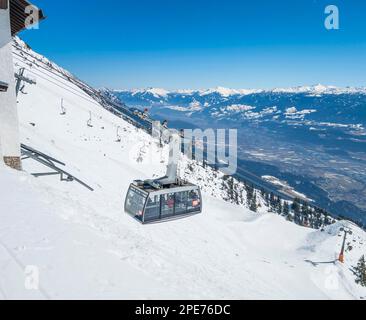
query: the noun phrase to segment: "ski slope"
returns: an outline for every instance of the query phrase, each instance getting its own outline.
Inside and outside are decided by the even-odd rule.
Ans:
[[[23,161],[24,172],[16,172],[0,166],[0,299],[317,299],[359,299],[366,296],[366,289],[355,284],[350,268],[365,253],[366,235],[360,228],[352,226],[353,234],[348,240],[354,248],[346,254],[346,264],[328,263],[335,260],[343,241],[338,232],[344,221],[330,226],[323,232],[300,227],[272,214],[251,212],[247,209],[227,203],[220,199],[220,189],[211,171],[198,167],[193,175],[185,172],[188,161],[183,160],[180,173],[203,185],[204,210],[202,215],[165,223],[142,226],[123,212],[125,195],[132,180],[156,177],[164,174],[168,153],[167,147],[161,149],[150,136],[107,111],[72,83],[40,67],[40,62],[31,64],[18,56],[14,60],[16,68],[26,67],[26,75],[37,80],[37,85],[27,85],[19,97],[18,107],[22,142],[65,162],[67,170],[93,187],[94,193],[76,183],[62,182],[55,176],[35,178],[28,173],[46,170],[30,160]],[[38,291],[27,288],[29,266],[37,267],[39,278]],[[67,113],[61,116],[61,98]],[[121,140],[117,143],[117,127]],[[87,125],[91,113],[91,126]]]

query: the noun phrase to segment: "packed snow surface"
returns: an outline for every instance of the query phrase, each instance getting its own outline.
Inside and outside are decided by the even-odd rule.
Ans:
[[[350,268],[364,253],[366,237],[364,231],[352,226],[353,234],[350,238],[353,249],[346,254],[346,264],[333,263],[342,243],[339,231],[344,221],[329,227],[323,232],[297,226],[274,214],[254,213],[247,209],[224,202],[217,195],[218,186],[205,187],[203,194],[204,209],[201,215],[170,222],[143,226],[124,213],[123,206],[127,190],[132,180],[156,177],[164,174],[168,149],[161,149],[151,137],[110,113],[67,80],[63,80],[33,64],[31,68],[16,58],[17,67],[26,66],[37,79],[37,84],[25,88],[26,94],[20,94],[18,107],[22,142],[65,162],[67,170],[91,185],[95,189],[93,193],[77,183],[61,182],[58,177],[33,178],[29,173],[45,170],[30,160],[23,161],[24,172],[16,172],[0,166],[0,298],[7,299],[82,299],[264,299],[358,299],[366,296],[365,290],[355,284]],[[192,181],[207,181],[212,173],[202,169],[192,174]],[[29,277],[35,274],[29,270],[38,270],[39,281],[38,290],[28,286]],[[61,116],[60,99],[64,99],[66,114]],[[122,142],[116,142],[117,127]],[[87,125],[91,112],[91,126]]]

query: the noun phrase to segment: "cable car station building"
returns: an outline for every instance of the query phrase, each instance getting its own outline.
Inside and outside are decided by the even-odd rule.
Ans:
[[[4,161],[6,165],[18,170],[21,170],[21,156],[19,136],[19,129],[16,92],[12,51],[12,37],[24,29],[44,19],[43,13],[26,0],[0,0],[0,161]],[[38,20],[29,18],[31,13],[34,17],[38,16]]]

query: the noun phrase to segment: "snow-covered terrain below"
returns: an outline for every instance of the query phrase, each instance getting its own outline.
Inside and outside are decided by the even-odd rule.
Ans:
[[[345,221],[328,227],[323,232],[297,226],[274,214],[256,213],[221,200],[214,186],[203,188],[204,209],[201,215],[166,223],[142,226],[123,212],[125,195],[131,180],[163,175],[167,159],[167,148],[160,149],[157,143],[148,135],[105,110],[71,82],[62,79],[36,65],[28,65],[16,58],[17,67],[26,66],[27,74],[36,78],[38,84],[24,88],[27,94],[20,94],[18,107],[22,142],[65,162],[67,170],[88,183],[94,188],[94,193],[76,183],[62,182],[56,177],[35,178],[29,174],[43,169],[28,159],[23,162],[24,172],[16,172],[0,166],[0,299],[64,299],[177,299],[358,299],[366,296],[366,290],[356,284],[350,269],[365,251],[366,234],[358,228],[351,226],[354,234],[348,238],[353,250],[346,252],[346,264],[334,263],[343,241],[338,232]],[[27,290],[28,272],[30,265],[39,269],[39,290]],[[209,180],[211,173],[202,169],[191,180]],[[67,113],[61,116],[61,98]],[[116,142],[117,127],[122,142]],[[92,128],[87,125],[90,112]]]

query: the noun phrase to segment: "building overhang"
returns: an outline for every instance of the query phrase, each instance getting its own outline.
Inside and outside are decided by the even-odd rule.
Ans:
[[[8,89],[8,84],[4,82],[0,81],[0,92],[6,92]]]
[[[21,31],[34,25],[45,19],[45,17],[42,10],[38,8],[26,0],[9,0],[10,4],[10,10],[11,32],[12,36],[14,36]],[[37,18],[33,19],[31,17],[31,15]]]

